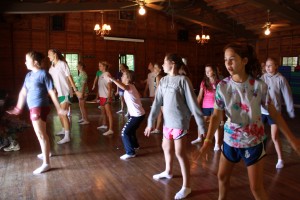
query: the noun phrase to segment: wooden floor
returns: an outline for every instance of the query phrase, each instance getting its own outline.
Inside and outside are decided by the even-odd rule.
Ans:
[[[72,104],[72,140],[69,144],[59,145],[55,144],[60,138],[54,134],[62,129],[55,112],[48,116],[47,129],[51,139],[51,149],[53,156],[50,161],[53,169],[46,173],[36,176],[32,175],[33,170],[41,165],[41,161],[35,156],[40,153],[40,147],[32,128],[28,128],[25,132],[19,134],[20,151],[14,152],[0,152],[0,199],[104,199],[117,200],[121,199],[132,200],[155,200],[172,199],[177,191],[181,188],[182,180],[177,159],[174,163],[174,179],[157,181],[152,179],[152,175],[164,170],[164,156],[161,148],[162,134],[153,135],[149,138],[143,137],[143,131],[146,125],[145,119],[138,132],[138,136],[141,148],[137,153],[137,157],[127,161],[123,161],[118,158],[125,153],[124,151],[119,133],[127,119],[122,115],[114,114],[114,127],[115,135],[105,136],[95,128],[100,124],[99,120],[101,116],[96,104],[88,104],[89,117],[92,124],[83,126],[78,125],[79,113],[78,104]],[[283,153],[286,165],[282,170],[276,170],[275,166],[277,159],[273,144],[269,143],[267,150],[268,154],[266,158],[264,183],[271,200],[293,200],[300,199],[300,158],[283,139]],[[192,192],[188,199],[215,200],[218,196],[217,174],[220,152],[216,153],[210,150],[210,161],[193,160],[201,145],[192,145],[187,146],[190,159]],[[235,167],[231,181],[231,188],[228,199],[253,199],[249,187],[246,169],[242,161]],[[299,136],[300,123],[299,110],[297,110],[297,119],[288,121],[291,128]],[[190,129],[189,141],[196,138],[196,127],[193,120]],[[144,108],[149,112],[151,100],[143,99]],[[119,109],[118,102],[113,102],[113,114]]]

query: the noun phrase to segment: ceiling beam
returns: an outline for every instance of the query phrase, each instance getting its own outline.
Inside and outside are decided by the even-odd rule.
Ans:
[[[61,13],[88,12],[111,11],[115,11],[120,10],[121,7],[133,5],[135,5],[131,2],[91,2],[69,3],[59,4],[55,3],[51,4],[45,3],[14,3],[0,2],[0,13],[9,14],[34,14],[57,13]]]
[[[266,12],[268,8],[269,9],[271,10],[271,16],[272,14],[272,13],[276,13],[276,15],[280,16],[286,19],[287,19],[293,23],[298,24],[300,24],[300,13],[292,9],[287,8],[289,7],[282,6],[278,4],[274,3],[274,1],[268,0],[248,0],[248,3],[256,6],[261,7],[262,6],[266,8]]]
[[[256,38],[257,38],[257,35],[250,31],[245,29],[243,25],[239,25],[234,21],[232,19],[228,19],[228,18],[225,14],[219,13],[214,10],[205,3],[206,2],[200,1],[196,1],[196,3],[194,3],[193,7],[199,7],[206,13],[203,15],[194,15],[190,14],[184,10],[176,11],[174,12],[174,16],[199,25],[208,27],[234,35],[242,35],[243,37]]]

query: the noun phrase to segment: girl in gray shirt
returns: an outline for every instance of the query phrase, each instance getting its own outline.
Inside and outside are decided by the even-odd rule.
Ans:
[[[204,133],[204,125],[203,116],[198,106],[195,93],[193,91],[193,87],[190,80],[185,76],[179,75],[178,71],[181,67],[183,65],[182,58],[176,54],[167,54],[164,60],[163,69],[168,75],[162,78],[157,89],[155,97],[148,120],[148,124],[145,130],[145,136],[149,136],[162,105],[163,107],[163,136],[164,134],[162,145],[164,152],[166,168],[163,172],[153,176],[153,179],[158,180],[163,178],[172,179],[172,172],[173,150],[175,146],[176,157],[179,161],[183,180],[183,184],[181,190],[177,192],[174,198],[179,199],[185,198],[189,194],[191,193],[190,182],[190,176],[189,161],[187,157],[186,150],[187,137],[186,136],[192,113],[194,116],[200,132]]]

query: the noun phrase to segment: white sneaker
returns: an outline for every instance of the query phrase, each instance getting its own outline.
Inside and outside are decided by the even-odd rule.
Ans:
[[[174,176],[171,174],[167,174],[165,171],[163,172],[162,173],[153,175],[153,179],[157,180],[162,179],[170,179]]]
[[[108,131],[102,134],[105,136],[110,135],[114,133],[112,130],[108,130]]]
[[[214,151],[219,151],[220,149],[221,148],[217,145],[214,146]]]
[[[150,132],[152,134],[159,134],[160,132],[160,130],[156,129]]]
[[[44,159],[42,158],[44,158],[42,153],[40,154],[38,154],[37,157],[42,160]],[[52,157],[51,151],[49,154],[49,157]]]
[[[135,157],[137,156],[135,154],[133,155],[124,154],[124,155],[120,157],[120,159],[125,160]]]
[[[109,128],[105,125],[102,125],[96,128],[99,130],[100,129],[105,129]]]
[[[202,142],[202,138],[199,138],[198,136],[198,138],[192,141],[191,144],[196,144]]]
[[[124,111],[122,109],[116,112],[117,113],[120,114],[118,113],[123,113]]]
[[[88,121],[82,121],[82,122],[78,124],[82,125],[85,125],[91,123]]]
[[[3,150],[7,152],[12,151],[19,151],[20,149],[20,147],[18,143],[14,144],[14,142],[10,142],[12,143],[7,147],[3,149]]]
[[[85,120],[82,119],[78,120],[78,123],[80,123],[84,121]]]
[[[283,168],[284,166],[284,161],[280,159],[279,159],[276,165],[276,168],[279,169]]]

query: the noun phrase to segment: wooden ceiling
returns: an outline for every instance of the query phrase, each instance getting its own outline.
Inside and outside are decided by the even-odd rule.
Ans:
[[[263,32],[263,27],[268,19],[268,9],[269,11],[269,20],[271,23],[271,28],[272,34],[279,34],[283,32],[296,30],[300,30],[300,0],[209,0],[1,0],[0,5],[0,13],[7,14],[52,13],[86,12],[113,11],[131,9],[137,9],[139,5],[143,4],[148,9],[152,9],[174,18],[175,21],[183,26],[188,30],[193,32],[197,32],[201,31],[202,25],[206,33],[224,35],[224,33],[237,37],[255,38],[264,37]]]

